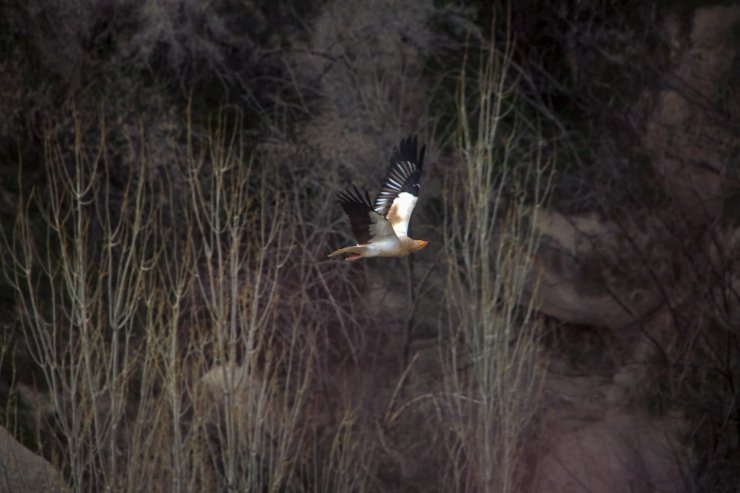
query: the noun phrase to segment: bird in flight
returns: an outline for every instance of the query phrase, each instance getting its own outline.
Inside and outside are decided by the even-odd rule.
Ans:
[[[425,247],[429,242],[422,240],[414,240],[407,235],[410,218],[417,201],[420,185],[420,179],[426,145],[417,155],[417,141],[416,136],[401,140],[399,147],[393,150],[389,167],[378,194],[372,204],[367,192],[362,193],[356,188],[338,193],[338,201],[348,216],[358,245],[338,249],[328,255],[331,257],[342,254],[352,254],[345,259],[351,261],[367,257],[393,257],[406,256]]]

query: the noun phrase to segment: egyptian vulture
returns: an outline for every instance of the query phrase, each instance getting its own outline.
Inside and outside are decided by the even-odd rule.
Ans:
[[[393,150],[389,167],[378,194],[372,204],[367,192],[362,193],[356,188],[338,193],[338,201],[349,218],[357,245],[339,249],[331,253],[329,258],[340,254],[352,254],[345,259],[351,261],[367,257],[393,257],[406,256],[425,247],[429,242],[422,240],[414,240],[407,235],[409,222],[418,197],[425,147],[417,154],[417,141],[416,136],[401,140],[399,147]]]

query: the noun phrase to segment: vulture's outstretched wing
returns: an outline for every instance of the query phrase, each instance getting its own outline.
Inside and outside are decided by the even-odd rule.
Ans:
[[[355,186],[353,189],[338,193],[338,201],[348,216],[358,245],[381,241],[392,237],[394,240],[396,235],[393,228],[387,219],[381,214],[374,209],[370,201],[369,195],[365,191],[364,196]]]
[[[421,150],[417,155],[417,138],[415,136],[401,140],[399,147],[393,151],[389,168],[384,179],[380,190],[374,202],[373,209],[386,218],[398,237],[407,236],[409,221],[418,197],[420,186],[420,179],[426,145]]]

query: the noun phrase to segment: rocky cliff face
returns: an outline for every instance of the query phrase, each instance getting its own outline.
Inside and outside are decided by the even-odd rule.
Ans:
[[[5,428],[0,427],[0,465],[2,465],[2,472],[0,472],[1,490],[16,493],[48,492],[59,493],[70,491],[61,474],[54,466],[44,459],[38,456],[18,442]]]
[[[738,192],[737,106],[739,99],[737,80],[738,44],[734,34],[740,19],[740,7],[718,6],[694,11],[690,29],[682,31],[676,18],[667,18],[663,31],[671,39],[671,72],[664,75],[664,85],[654,96],[654,107],[645,117],[643,143],[662,190],[670,199],[658,209],[622,210],[611,216],[571,215],[550,211],[542,215],[539,266],[543,275],[538,298],[540,309],[564,325],[575,324],[606,328],[611,332],[608,369],[595,376],[555,358],[548,379],[542,440],[549,445],[541,460],[535,491],[587,491],[594,492],[639,491],[706,491],[723,486],[689,482],[685,469],[690,454],[683,446],[697,416],[679,406],[668,413],[657,413],[647,405],[650,399],[662,399],[653,390],[692,364],[686,363],[687,351],[702,351],[699,339],[717,337],[717,330],[737,333],[737,315],[740,302],[737,287],[737,211],[730,197]],[[727,404],[726,412],[733,413],[734,404]]]

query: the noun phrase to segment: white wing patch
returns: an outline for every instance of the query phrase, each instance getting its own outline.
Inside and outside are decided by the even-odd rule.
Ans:
[[[375,202],[375,209],[384,215],[390,208],[394,199],[402,192],[406,183],[416,170],[415,164],[409,161],[398,161],[389,170]]]
[[[399,237],[407,236],[409,223],[412,213],[417,201],[417,197],[407,192],[401,192],[393,201],[386,217],[396,235]]]

